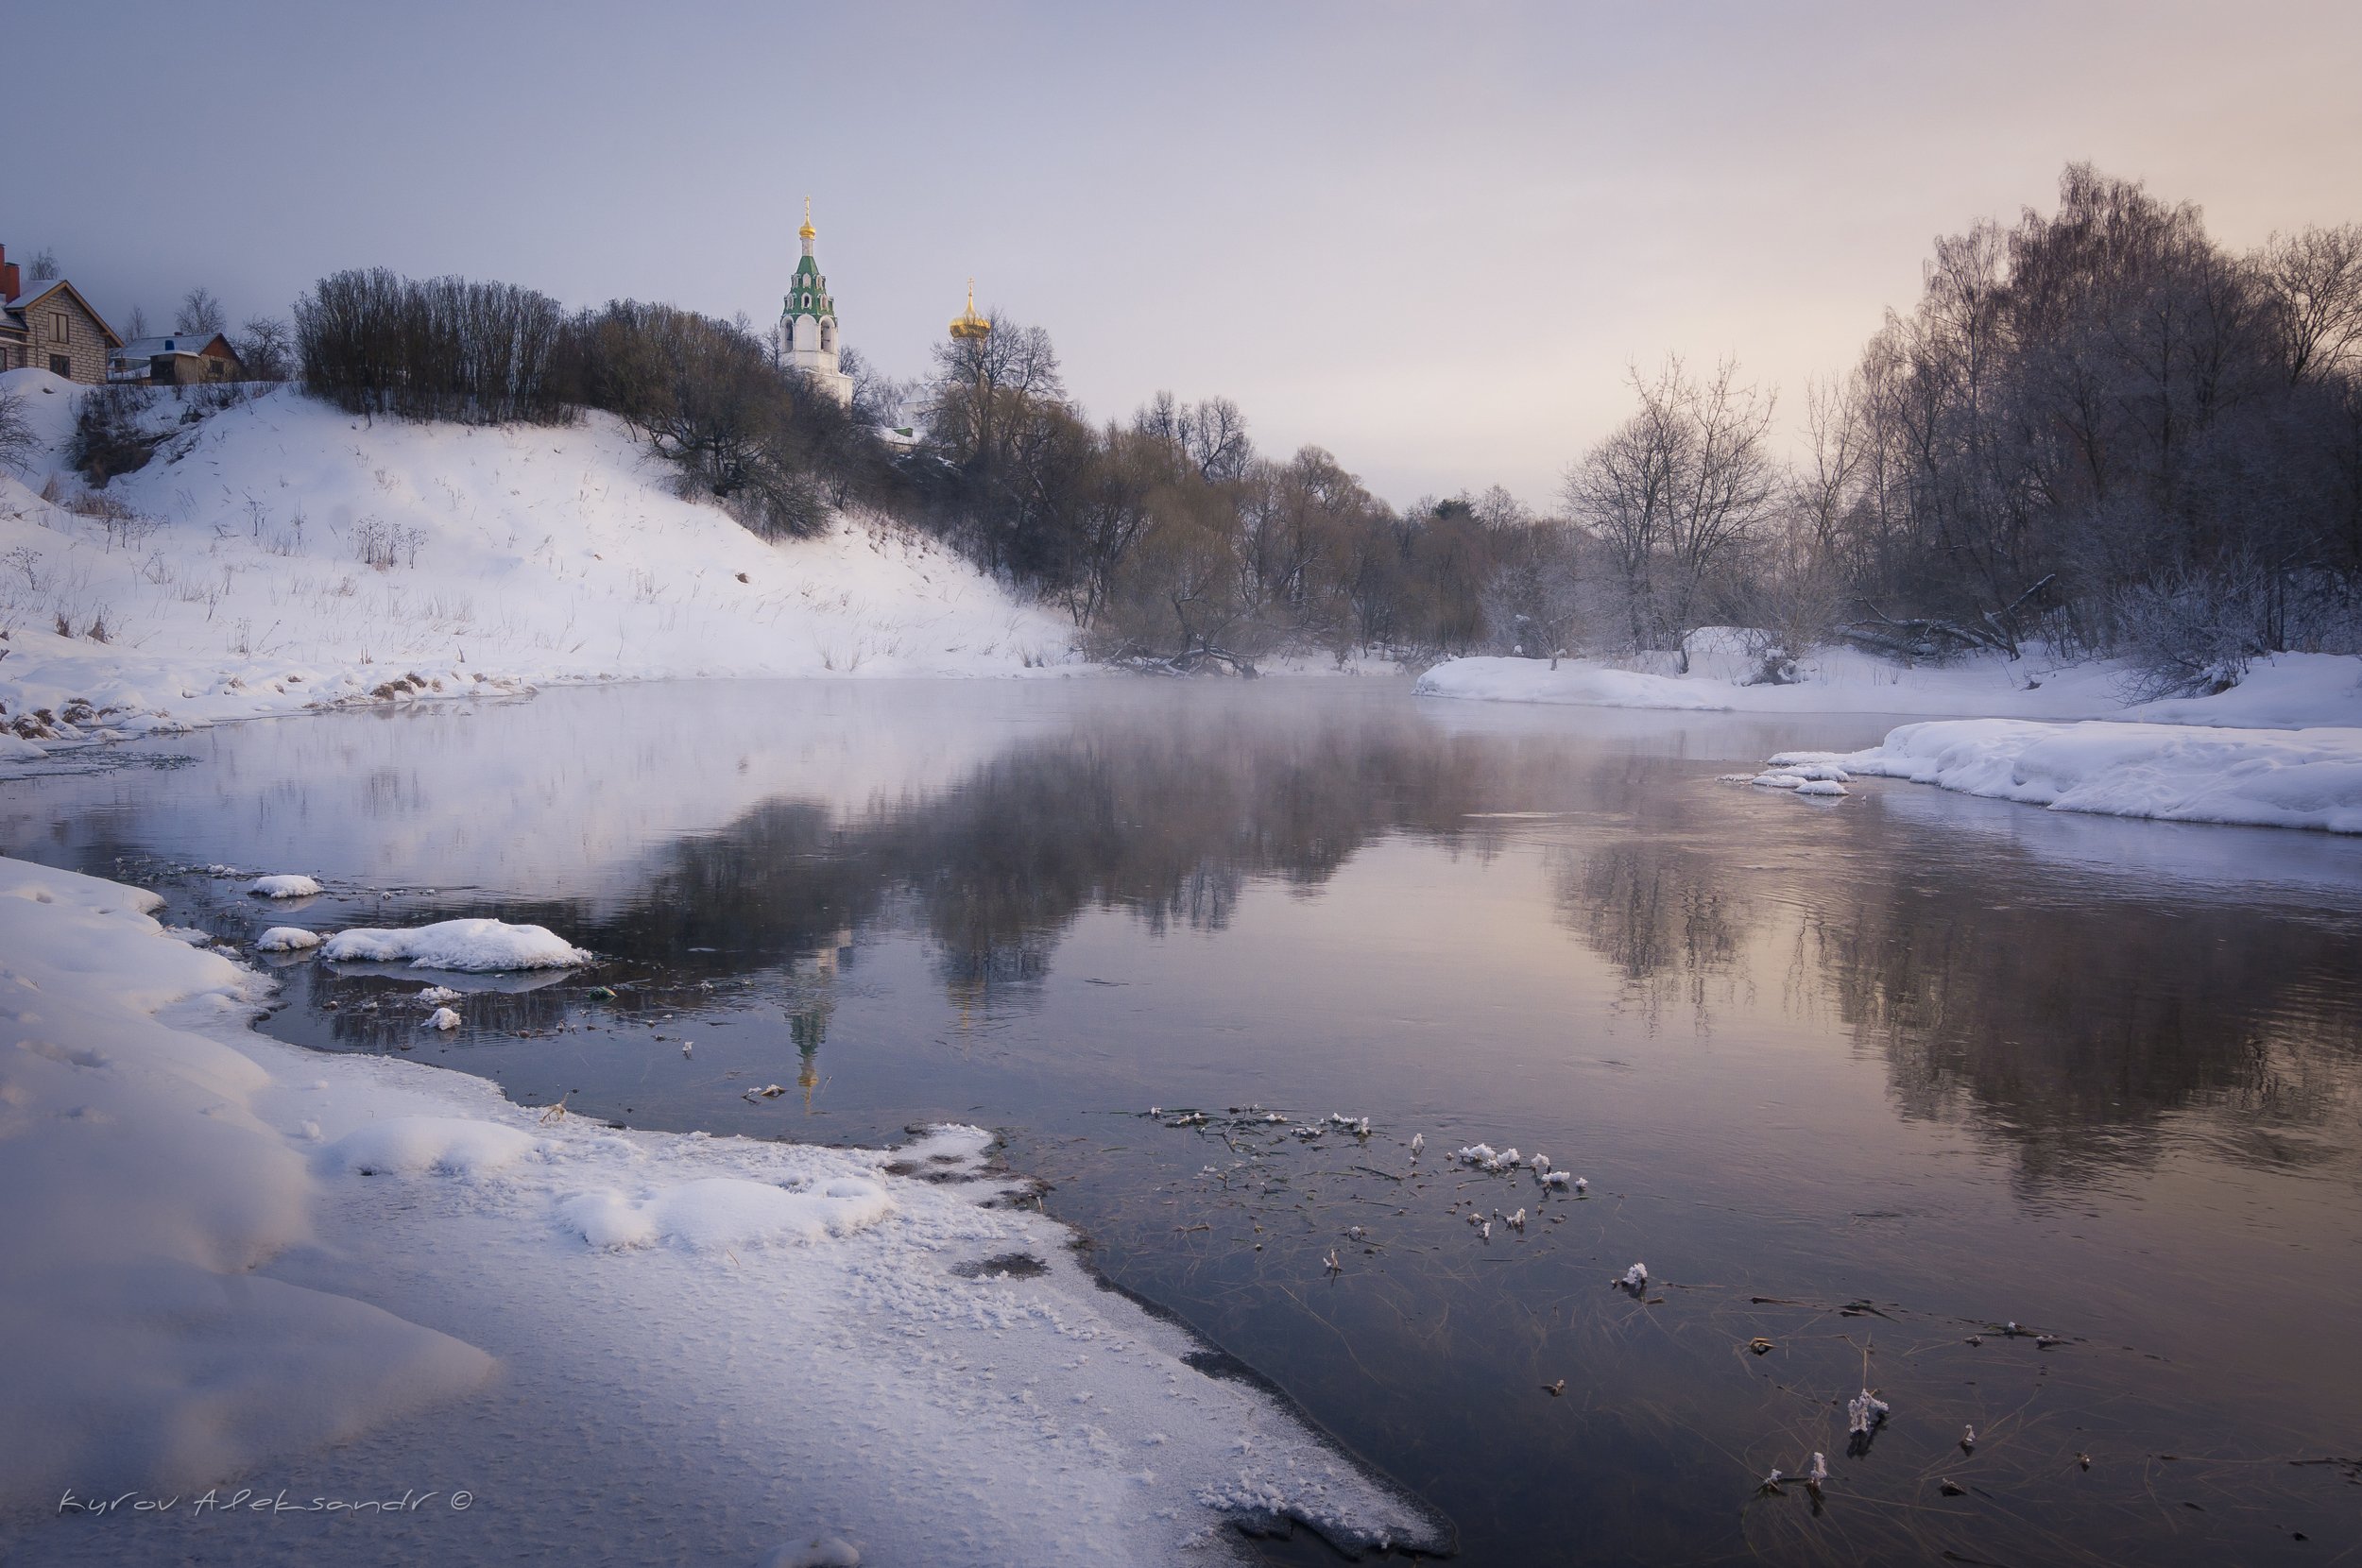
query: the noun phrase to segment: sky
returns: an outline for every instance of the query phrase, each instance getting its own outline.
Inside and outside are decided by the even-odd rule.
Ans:
[[[1568,464],[1628,413],[1631,368],[1730,358],[1797,415],[1808,378],[1842,372],[1890,308],[1908,308],[1934,237],[2051,202],[2062,167],[2080,159],[2202,207],[2217,237],[2244,249],[2279,229],[2362,220],[2362,7],[2345,4],[1604,5],[1432,4],[746,5],[175,3],[8,8],[11,57],[75,66],[11,73],[0,240],[20,262],[43,247],[118,328],[135,304],[161,326],[191,285],[212,288],[233,316],[280,314],[321,274],[354,264],[505,280],[580,306],[629,296],[767,323],[778,315],[807,195],[847,342],[896,376],[920,375],[973,275],[980,305],[1052,332],[1072,394],[1091,418],[1122,418],[1157,391],[1236,400],[1264,452],[1319,444],[1395,503],[1498,484],[1549,506]]]

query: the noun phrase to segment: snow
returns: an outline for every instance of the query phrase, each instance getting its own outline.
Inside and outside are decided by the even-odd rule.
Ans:
[[[386,1118],[346,1135],[321,1150],[317,1162],[322,1167],[363,1175],[431,1173],[473,1178],[506,1167],[539,1148],[538,1139],[517,1129],[479,1120],[444,1116],[405,1116]]]
[[[1415,684],[1419,695],[1504,702],[1800,713],[1908,713],[1977,715],[1901,725],[1876,746],[1851,753],[1798,750],[1772,755],[1764,773],[1728,777],[1808,797],[1844,797],[1852,775],[1897,777],[2062,810],[2180,821],[2362,831],[2362,656],[2286,654],[2256,662],[2236,688],[2209,696],[2123,706],[2124,669],[2104,661],[2053,664],[2035,649],[2018,662],[1989,656],[1936,667],[1908,667],[1837,648],[1800,661],[1806,679],[1785,686],[1745,686],[1747,634],[1709,627],[1690,639],[1690,674],[1616,669],[1593,661],[1467,658],[1435,666]]]
[[[353,928],[330,936],[321,947],[320,956],[332,962],[407,963],[414,968],[481,972],[564,967],[591,963],[591,955],[568,944],[544,927],[511,924],[486,918],[463,918],[406,929]]]
[[[491,1506],[372,1519],[371,1559],[468,1565],[530,1559],[1095,1564],[1249,1559],[1227,1517],[1295,1516],[1348,1543],[1446,1543],[1446,1527],[1322,1440],[1271,1395],[1187,1361],[1203,1345],[1086,1273],[1065,1228],[1018,1201],[1031,1189],[989,1166],[986,1133],[935,1128],[891,1150],[628,1131],[508,1103],[484,1080],[388,1056],[304,1052],[248,1029],[266,989],[254,973],[163,932],[152,895],[0,859],[0,1253],[9,1260],[0,1308],[0,1537],[13,1560],[120,1561],[124,1537],[57,1517],[58,1496],[284,1487],[297,1498],[469,1488]],[[138,1549],[148,1558],[299,1565],[351,1551],[318,1514],[146,1514]],[[1015,1252],[1045,1264],[1024,1279],[962,1267]]]
[[[2006,719],[1931,722],[1896,727],[1878,746],[1849,754],[1785,753],[1771,758],[1772,766],[1831,763],[1852,774],[1888,776],[2067,811],[2190,822],[2312,828],[2362,834],[2362,727],[2320,727],[2292,730],[2197,727],[2180,724],[2101,722],[2060,724]]]
[[[82,491],[61,456],[79,389],[40,369],[0,374],[23,398],[43,448],[23,480],[0,470],[0,725],[15,730],[0,763],[26,761],[23,742],[46,747],[322,706],[418,703],[604,679],[745,675],[1020,675],[1073,662],[1070,629],[1053,612],[1025,605],[944,547],[892,526],[840,517],[821,538],[771,544],[716,508],[673,495],[670,471],[612,418],[591,413],[577,427],[493,429],[354,419],[286,387],[182,425],[197,404],[161,398],[150,422],[174,434],[149,464],[101,492],[130,518],[83,516],[37,493],[54,479],[61,501]]]
[[[2125,707],[2126,670],[2106,660],[2055,661],[2036,648],[2016,662],[1986,655],[1940,665],[1908,666],[1844,648],[1822,649],[1799,662],[1803,680],[1788,685],[1746,685],[1753,661],[1733,652],[1729,628],[1711,628],[1693,636],[1690,674],[1625,669],[1590,659],[1562,659],[1554,672],[1545,660],[1480,656],[1446,661],[1421,674],[1413,690],[1422,696],[1553,705],[1773,713],[1849,713],[2044,719],[2121,718],[2155,723],[2241,727],[2362,726],[2362,656],[2285,653],[2256,663],[2238,686],[2221,694]]]
[[[321,884],[307,875],[269,875],[256,878],[247,891],[250,894],[275,899],[315,896],[322,892]]]
[[[268,952],[290,952],[308,949],[318,946],[322,939],[317,932],[299,928],[274,927],[266,929],[257,938],[254,945],[258,950]]]
[[[876,1183],[859,1178],[839,1178],[813,1191],[794,1191],[776,1185],[729,1178],[707,1178],[629,1198],[610,1189],[583,1194],[560,1206],[566,1223],[593,1247],[611,1250],[649,1246],[663,1241],[705,1251],[796,1241],[808,1243],[847,1235],[878,1222],[893,1212],[893,1202]]]

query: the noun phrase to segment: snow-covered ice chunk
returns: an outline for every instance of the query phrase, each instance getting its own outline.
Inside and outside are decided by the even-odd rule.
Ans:
[[[446,921],[411,929],[352,929],[336,933],[326,941],[321,956],[336,962],[409,963],[413,967],[462,971],[491,971],[572,966],[590,962],[591,955],[568,944],[545,928],[532,925],[512,925],[493,919],[473,918]]]
[[[1849,793],[1842,783],[1826,779],[1811,779],[1797,785],[1794,793],[1801,796],[1824,797],[1834,797],[1846,796]]]
[[[1629,1289],[1638,1291],[1646,1288],[1649,1277],[1648,1270],[1644,1263],[1635,1262],[1624,1271],[1617,1283]]]
[[[274,927],[264,931],[256,940],[254,945],[257,950],[268,952],[284,952],[307,949],[318,946],[322,940],[318,933],[299,928]]]
[[[298,874],[265,875],[255,879],[248,888],[248,894],[274,899],[291,898],[317,895],[323,891],[321,885],[312,877]]]
[[[444,1031],[454,1031],[459,1028],[462,1022],[459,1013],[447,1006],[436,1008],[424,1022],[424,1026]]]
[[[462,995],[458,991],[439,985],[425,987],[414,998],[422,1005],[433,1007],[442,1006],[460,1000]]]
[[[781,1544],[761,1559],[758,1568],[859,1568],[862,1559],[859,1550],[839,1536],[824,1535],[798,1542],[794,1541]]]
[[[1856,1398],[1848,1402],[1849,1434],[1867,1437],[1874,1427],[1883,1423],[1890,1412],[1891,1406],[1866,1388]]]
[[[524,1132],[491,1122],[460,1117],[402,1116],[376,1122],[343,1136],[321,1151],[318,1162],[327,1168],[366,1175],[435,1173],[471,1178],[488,1174],[515,1163],[537,1147],[537,1139]]]
[[[1789,790],[1799,789],[1808,781],[1800,775],[1789,772],[1764,772],[1754,776],[1748,781],[1756,786],[1772,789]]]

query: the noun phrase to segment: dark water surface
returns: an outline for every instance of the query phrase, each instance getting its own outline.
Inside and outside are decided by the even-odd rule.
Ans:
[[[1401,682],[733,683],[562,690],[499,707],[301,718],[157,740],[0,788],[0,847],[161,889],[176,918],[244,944],[266,925],[405,924],[469,913],[542,922],[608,957],[589,974],[471,980],[455,1037],[420,1031],[417,977],[290,963],[272,1033],[328,1049],[405,1052],[494,1078],[515,1098],[642,1126],[861,1142],[941,1117],[996,1126],[1112,1279],[1175,1312],[1458,1522],[1466,1562],[2353,1562],[2362,1541],[2362,842],[2318,835],[2081,819],[1874,780],[1830,805],[1716,782],[1778,748],[1866,743],[1891,721],[1544,710],[1413,701]],[[1580,1200],[1452,1164],[1474,1140],[1547,1154],[1591,1184]],[[319,876],[328,896],[265,910],[218,867]],[[1844,1403],[1868,1381],[1893,1408],[1867,1453],[1848,1454]],[[1370,1117],[1372,1133],[1301,1139],[1259,1116]],[[1756,1485],[1820,1450],[1833,1472],[1822,1496]],[[1635,1260],[1651,1275],[1637,1296],[1608,1283]]]

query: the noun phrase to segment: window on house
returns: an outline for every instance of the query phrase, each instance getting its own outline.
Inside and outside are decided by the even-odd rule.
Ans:
[[[70,356],[61,354],[50,354],[49,359],[49,368],[52,374],[70,380],[74,371]]]
[[[50,318],[51,331],[50,335],[52,341],[62,343],[68,341],[68,323],[64,313],[59,313]]]

